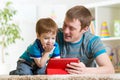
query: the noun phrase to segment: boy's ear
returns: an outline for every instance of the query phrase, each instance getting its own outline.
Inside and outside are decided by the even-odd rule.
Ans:
[[[40,36],[37,32],[36,34],[38,38]]]

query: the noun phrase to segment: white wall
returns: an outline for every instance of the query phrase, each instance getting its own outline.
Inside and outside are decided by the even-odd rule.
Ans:
[[[8,54],[9,55],[5,55],[5,63],[9,65],[9,70],[8,72],[16,68],[16,63],[20,55],[24,52],[28,45],[34,41],[36,39],[35,26],[37,19],[37,14],[36,16],[37,12],[37,9],[35,4],[25,4],[19,3],[21,4],[17,3],[14,3],[13,1],[13,5],[10,6],[14,7],[17,11],[17,13],[14,18],[14,19],[19,26],[21,30],[21,36],[23,37],[24,41],[17,40],[16,44],[13,44],[9,46],[6,50],[6,51]],[[0,5],[4,5],[2,4],[6,2],[4,1],[0,1]]]

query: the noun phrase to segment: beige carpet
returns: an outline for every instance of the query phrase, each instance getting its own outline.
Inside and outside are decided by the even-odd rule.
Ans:
[[[13,76],[5,75],[0,75],[0,80],[120,80],[120,74],[108,74],[110,75],[102,74],[98,74],[100,75],[94,74],[83,74],[81,75],[35,75],[29,76],[31,75],[25,76],[19,76],[11,75]]]

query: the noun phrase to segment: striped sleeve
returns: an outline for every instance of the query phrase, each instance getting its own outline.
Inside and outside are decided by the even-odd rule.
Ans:
[[[93,54],[94,58],[95,58],[101,54],[106,53],[106,51],[105,47],[100,38],[101,37],[95,36],[92,38],[91,39],[89,42],[88,47],[88,52],[94,53]]]

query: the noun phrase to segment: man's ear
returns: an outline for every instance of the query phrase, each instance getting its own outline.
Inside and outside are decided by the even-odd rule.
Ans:
[[[89,27],[87,25],[86,27],[82,29],[83,34],[84,33],[89,30]]]

